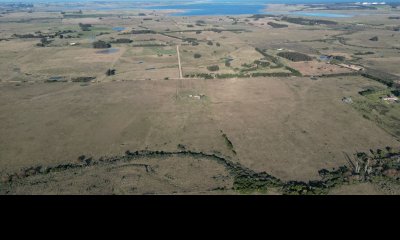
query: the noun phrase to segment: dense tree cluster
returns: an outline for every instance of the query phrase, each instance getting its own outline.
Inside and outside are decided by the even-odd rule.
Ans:
[[[134,34],[155,34],[156,32],[152,30],[144,29],[142,30],[132,30],[131,33]]]
[[[272,22],[268,22],[267,24],[274,28],[285,28],[289,26],[285,24],[280,24]]]
[[[275,15],[267,14],[255,14],[249,17],[250,18],[254,18],[256,20],[263,18],[270,17],[276,17]]]
[[[13,37],[20,38],[40,38],[44,36],[40,35],[35,35],[30,33],[28,34],[13,34]]]
[[[111,48],[111,44],[100,40],[99,41],[93,42],[93,47],[96,48],[100,48],[98,49],[105,48]]]
[[[130,39],[120,38],[122,39],[117,39],[112,42],[113,43],[118,43],[116,44],[121,43],[131,43],[134,41]]]
[[[43,37],[45,38],[41,38],[40,43],[37,44],[37,46],[44,47],[51,43],[53,40],[47,39],[49,38]]]
[[[296,24],[305,25],[337,25],[337,22],[332,21],[328,20],[314,19],[298,18],[288,17],[284,16],[286,17],[282,17],[282,20],[292,23]]]
[[[92,29],[89,29],[93,26],[91,24],[87,24],[79,23],[79,27],[80,27],[82,31],[89,31]]]
[[[277,55],[279,56],[295,62],[302,61],[311,61],[312,59],[311,57],[305,54],[296,52],[279,52]]]
[[[385,72],[374,69],[367,68],[362,74],[362,76],[382,83],[388,86],[389,87],[393,87],[395,82],[398,80],[398,76]]]

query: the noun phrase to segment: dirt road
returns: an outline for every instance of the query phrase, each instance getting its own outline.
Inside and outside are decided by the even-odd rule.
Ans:
[[[180,55],[179,49],[179,45],[177,45],[177,54],[178,58],[179,70],[179,74],[181,80],[183,77],[181,64]]]

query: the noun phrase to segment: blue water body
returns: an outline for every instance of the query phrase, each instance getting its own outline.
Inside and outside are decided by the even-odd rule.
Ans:
[[[294,12],[269,12],[264,10],[268,7],[263,4],[246,4],[236,3],[238,4],[231,3],[229,4],[225,3],[221,4],[209,3],[200,3],[196,4],[182,4],[174,5],[154,6],[148,7],[145,9],[158,10],[181,10],[182,12],[170,14],[173,16],[187,16],[220,15],[229,15],[252,14],[260,14],[264,13],[273,14],[280,15],[278,14],[293,15],[315,17],[338,18],[353,17],[353,15],[347,14],[337,14],[325,12],[302,12],[298,11]]]
[[[119,32],[120,32],[126,29],[125,27],[113,27],[112,30]]]
[[[181,10],[181,12],[172,14],[174,16],[192,16],[215,15],[230,15],[251,14],[266,13],[315,17],[336,18],[351,17],[354,15],[339,14],[335,14],[323,11],[324,12],[287,12],[283,13],[271,12],[265,12],[266,5],[275,3],[288,4],[304,4],[327,3],[352,2],[348,0],[251,0],[247,1],[239,0],[199,0],[195,1],[185,0],[18,0],[18,2],[31,2],[36,3],[40,2],[65,3],[58,5],[60,8],[88,10],[100,10],[104,11],[111,10],[130,10],[134,9],[169,10]],[[145,7],[142,3],[153,4],[153,6]],[[13,2],[13,0],[0,0],[0,2]],[[399,2],[400,0],[390,0],[389,2]],[[118,2],[121,4],[108,4],[112,2]]]
[[[180,4],[176,5],[154,6],[148,7],[145,9],[158,10],[184,10],[182,12],[171,14],[173,16],[191,16],[214,15],[232,15],[249,14],[253,14],[262,13],[267,6],[263,4],[225,4],[203,3],[197,4]]]
[[[321,55],[319,58],[320,60],[324,61],[328,61],[332,58],[329,56],[325,55]]]

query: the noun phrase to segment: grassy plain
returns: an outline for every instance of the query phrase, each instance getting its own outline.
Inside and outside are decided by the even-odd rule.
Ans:
[[[398,102],[389,104],[378,98],[391,93],[395,86],[389,87],[348,68],[338,67],[338,63],[353,64],[399,76],[399,32],[392,29],[400,23],[387,17],[400,14],[398,10],[379,10],[372,20],[361,15],[353,18],[335,19],[338,25],[303,25],[283,21],[281,16],[257,18],[245,15],[235,16],[173,17],[162,11],[157,12],[145,11],[146,16],[139,16],[137,11],[112,12],[90,11],[81,16],[69,16],[53,12],[14,12],[0,16],[0,167],[2,176],[30,166],[50,166],[77,161],[81,155],[90,156],[94,159],[124,155],[126,151],[145,150],[172,152],[186,150],[225,156],[233,162],[257,172],[266,172],[284,181],[306,181],[320,179],[318,172],[322,168],[331,169],[348,164],[344,153],[367,152],[371,149],[399,146],[400,108]],[[133,164],[125,162],[106,165],[96,165],[81,169],[31,177],[14,183],[1,182],[0,193],[26,194],[41,193],[162,194],[166,193],[189,194],[235,194],[232,178],[224,167],[202,155],[197,157],[185,156],[143,157]],[[366,192],[384,194],[362,184],[336,190],[335,194]],[[295,62],[276,55],[282,51],[307,54],[313,60]],[[112,44],[110,53],[102,53],[103,49],[94,49],[91,44],[99,39]],[[46,47],[36,46],[42,37],[18,37],[24,34],[43,35],[52,40]],[[177,45],[179,45],[184,78],[179,80]],[[85,83],[72,81],[79,77],[95,77],[92,81]],[[288,24],[288,28],[273,28],[268,22]],[[358,93],[368,88],[380,90],[366,96]],[[342,60],[321,60],[320,56],[340,56]],[[83,31],[78,23],[91,24],[90,31]],[[131,39],[132,43],[112,43],[118,39]],[[115,75],[106,76],[107,69],[116,69]],[[216,64],[220,70],[213,72],[207,68]],[[47,37],[61,31],[66,31],[63,36]],[[353,99],[351,105],[342,101],[344,97]],[[368,40],[378,35],[379,41]],[[55,78],[63,81],[48,82]],[[120,32],[114,27],[124,27]],[[273,190],[262,193],[277,193]]]

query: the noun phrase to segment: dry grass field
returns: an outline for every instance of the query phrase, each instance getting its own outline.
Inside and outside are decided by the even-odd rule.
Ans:
[[[25,83],[20,86],[6,84],[1,86],[1,148],[2,169],[13,170],[30,165],[68,162],[83,154],[98,157],[105,155],[118,155],[127,150],[145,149],[160,150],[175,150],[179,143],[190,149],[208,152],[216,151],[236,158],[246,166],[261,171],[267,171],[287,180],[293,179],[302,180],[317,178],[317,170],[326,167],[334,167],[345,163],[343,152],[352,152],[399,144],[396,140],[373,123],[365,119],[352,108],[341,101],[342,96],[356,95],[360,88],[376,84],[361,77],[341,78],[313,81],[306,78],[293,78],[289,79],[269,78],[217,80],[194,80],[144,81],[101,83],[83,87],[76,83],[32,84]],[[232,155],[221,136],[220,130],[227,134],[234,146],[237,155]],[[188,98],[188,94],[205,94],[207,99],[196,100]],[[177,91],[180,97],[176,98]]]
[[[335,73],[349,73],[353,72],[350,69],[331,64],[324,62],[312,61],[309,61],[305,62],[293,62],[289,64],[291,67],[296,69],[301,72],[302,75],[310,76],[321,75],[326,74],[327,75]]]

